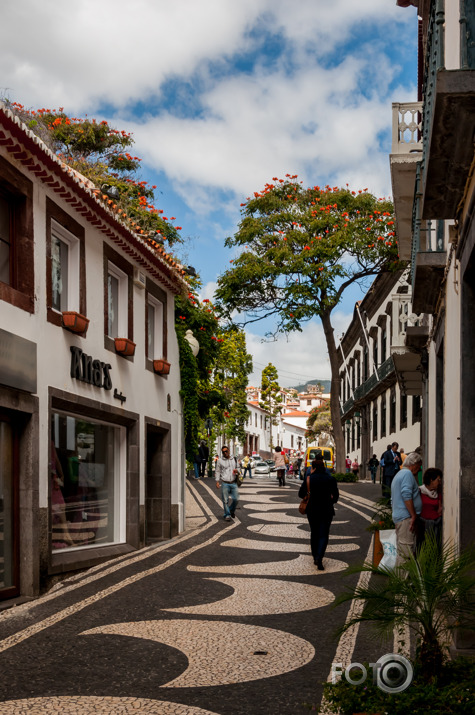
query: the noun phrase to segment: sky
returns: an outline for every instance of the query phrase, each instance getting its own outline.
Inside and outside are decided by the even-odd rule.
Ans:
[[[78,0],[60,3],[55,0],[16,0],[2,6],[0,57],[0,94],[31,109],[63,107],[68,115],[106,119],[112,126],[134,132],[134,153],[142,158],[141,177],[158,187],[155,205],[176,218],[185,242],[180,257],[186,265],[193,265],[202,279],[202,298],[212,298],[218,276],[228,269],[232,254],[223,241],[238,229],[241,202],[273,178],[295,173],[307,185],[349,185],[351,189],[366,188],[377,196],[390,196],[391,103],[416,100],[417,21],[415,8],[398,8],[395,0],[156,0]],[[255,362],[250,384],[259,384],[262,368],[270,362],[277,366],[282,387],[298,384],[312,378],[327,379],[331,373],[320,321],[312,320],[298,333],[280,337],[278,342],[265,342],[264,335],[272,326],[255,323],[247,330],[247,346]],[[332,317],[337,338],[346,330],[361,292],[356,289],[346,296]]]

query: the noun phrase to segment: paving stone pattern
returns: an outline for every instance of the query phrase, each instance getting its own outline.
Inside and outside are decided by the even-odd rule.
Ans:
[[[366,558],[371,536],[365,529],[380,488],[370,484],[356,484],[342,490],[323,571],[317,571],[310,554],[308,523],[298,512],[297,480],[280,489],[271,478],[245,480],[235,521],[224,522],[220,497],[211,479],[187,482],[187,531],[175,539],[117,559],[67,579],[39,600],[0,612],[0,714],[17,714],[162,713],[166,715],[295,714],[308,712],[303,703],[318,704],[334,658],[338,654],[351,661],[357,634],[350,634],[339,642],[334,633],[347,617],[349,605],[334,607],[334,601],[345,585],[355,584],[359,576],[345,574],[343,569]],[[367,652],[367,660],[376,660],[382,653]],[[364,643],[371,650],[371,639]]]

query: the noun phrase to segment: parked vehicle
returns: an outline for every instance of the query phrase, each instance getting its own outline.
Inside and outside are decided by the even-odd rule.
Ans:
[[[334,451],[333,447],[317,447],[309,447],[306,452],[305,465],[305,469],[310,466],[312,461],[318,457],[323,458],[326,468],[333,472],[335,468]]]
[[[269,464],[265,461],[257,461],[254,467],[254,474],[266,475],[270,475],[271,471],[271,468]]]

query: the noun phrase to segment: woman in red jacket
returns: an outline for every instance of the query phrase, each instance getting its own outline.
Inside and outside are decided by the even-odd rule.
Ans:
[[[418,529],[418,548],[422,544],[426,533],[432,530],[439,544],[441,543],[442,502],[441,493],[442,470],[435,468],[429,468],[424,472],[423,479],[423,483],[420,488],[422,503],[422,510],[420,516],[420,523]]]

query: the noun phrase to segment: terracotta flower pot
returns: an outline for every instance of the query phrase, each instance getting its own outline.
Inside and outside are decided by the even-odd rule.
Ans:
[[[127,338],[115,338],[114,343],[115,341],[115,349],[118,354],[129,357],[134,356],[136,344],[131,340]]]
[[[378,566],[384,555],[384,550],[380,539],[380,535],[379,531],[374,531],[373,555],[373,566],[376,567]]]
[[[83,315],[77,312],[73,311],[62,311],[62,323],[63,327],[75,333],[86,333],[89,323],[89,319]]]
[[[164,375],[168,375],[170,371],[170,363],[163,359],[153,360],[153,365],[154,371],[158,374]]]

